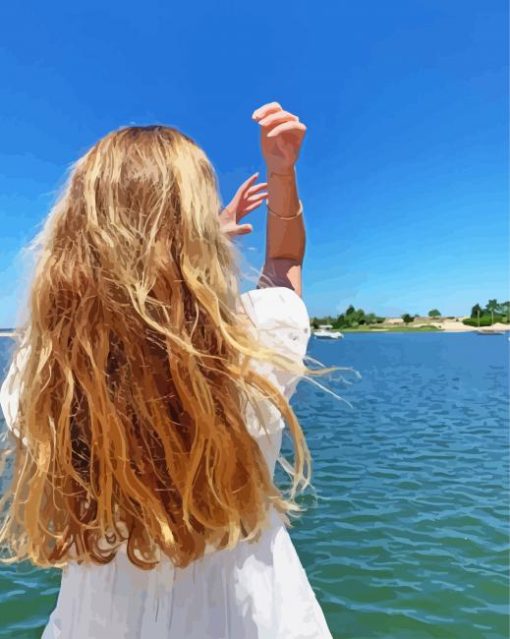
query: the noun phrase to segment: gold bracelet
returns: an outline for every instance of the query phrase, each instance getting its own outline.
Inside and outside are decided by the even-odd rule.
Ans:
[[[267,204],[268,211],[274,216],[280,219],[289,220],[294,219],[302,215],[303,211],[303,206],[301,200],[299,200],[299,208],[297,213],[291,216],[283,216],[279,214],[278,214],[274,211]]]
[[[272,175],[274,175],[286,177],[295,177],[295,170],[291,171],[293,172],[287,173],[282,173],[274,171],[270,171],[269,173],[269,177],[270,179]]]

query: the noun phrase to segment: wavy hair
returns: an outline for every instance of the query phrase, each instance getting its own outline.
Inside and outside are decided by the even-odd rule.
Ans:
[[[28,297],[28,317],[17,339],[28,346],[28,355],[20,375],[20,395],[15,427],[20,436],[13,448],[12,481],[1,502],[4,518],[0,533],[5,562],[27,559],[40,566],[64,566],[70,559],[107,564],[125,540],[131,562],[147,570],[157,564],[160,550],[181,568],[203,555],[208,545],[218,549],[258,537],[272,505],[289,521],[288,515],[302,510],[295,500],[297,491],[310,483],[310,455],[299,421],[281,392],[248,364],[255,357],[303,375],[307,369],[259,344],[239,312],[238,261],[233,245],[222,233],[217,216],[221,206],[216,174],[204,151],[189,137],[171,126],[127,127],[106,135],[73,166],[68,183],[36,238],[37,262]],[[262,400],[272,402],[287,423],[293,442],[292,484],[287,495],[275,485],[257,442],[246,429],[246,408]]]

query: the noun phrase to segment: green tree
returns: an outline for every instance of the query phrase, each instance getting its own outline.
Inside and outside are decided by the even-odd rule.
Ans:
[[[340,328],[345,327],[345,328],[357,326],[359,323],[363,323],[365,314],[363,310],[361,309],[356,310],[353,305],[349,305],[345,312],[345,313],[339,315],[336,320],[334,326]]]
[[[505,318],[505,322],[510,322],[510,301],[507,301],[500,304],[500,312]]]
[[[496,299],[493,299],[489,300],[486,306],[486,311],[491,314],[491,323],[494,324],[494,313],[498,310],[499,306],[499,305]]]
[[[358,325],[362,325],[366,323],[366,318],[365,313],[363,309],[357,309],[354,315],[355,315],[355,321],[356,321]]]
[[[333,327],[336,328],[342,328],[346,326],[345,318],[344,314],[340,314],[337,318],[333,323]]]
[[[442,317],[441,316],[441,314],[439,310],[437,309],[433,309],[428,312],[428,316],[432,318]]]
[[[471,318],[476,319],[478,319],[482,314],[483,316],[483,310],[481,306],[477,303],[472,307],[471,312]]]
[[[407,313],[406,313],[401,316],[403,320],[406,325],[414,321],[414,317]]]

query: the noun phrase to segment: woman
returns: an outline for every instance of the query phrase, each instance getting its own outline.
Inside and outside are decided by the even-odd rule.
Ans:
[[[306,127],[276,102],[257,108],[252,117],[259,125],[269,182],[254,187],[254,175],[222,212],[214,170],[198,144],[178,130],[161,126],[125,128],[107,135],[76,163],[65,191],[48,218],[38,240],[40,252],[29,299],[29,317],[20,333],[18,348],[1,391],[1,406],[13,434],[15,456],[11,492],[4,497],[4,518],[0,542],[13,561],[28,559],[37,565],[63,567],[60,595],[42,637],[80,638],[323,638],[332,636],[287,531],[289,515],[300,510],[294,499],[298,489],[309,483],[310,456],[302,431],[288,401],[305,369],[303,362],[309,336],[309,317],[300,295],[305,236],[295,168]],[[256,290],[239,295],[232,237],[252,229],[239,219],[268,197],[266,261]],[[294,445],[294,466],[279,458],[293,478],[287,495],[272,480],[286,422]]]

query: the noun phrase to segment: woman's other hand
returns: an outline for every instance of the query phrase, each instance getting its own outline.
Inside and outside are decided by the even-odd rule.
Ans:
[[[266,182],[254,184],[259,176],[257,171],[241,185],[232,199],[220,213],[219,218],[222,229],[228,236],[232,237],[249,233],[254,229],[251,224],[239,224],[240,220],[253,210],[262,204],[268,197],[268,193],[264,190],[267,186]]]
[[[281,105],[276,102],[271,102],[260,107],[253,112],[252,117],[261,127],[261,150],[269,172],[283,173],[292,171],[298,159],[303,139],[307,128],[296,115],[282,109]]]

